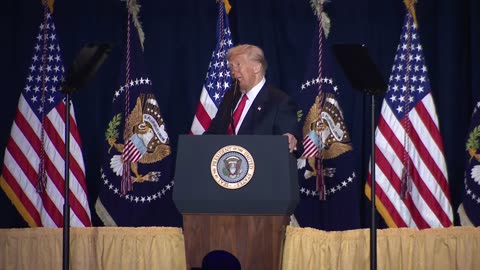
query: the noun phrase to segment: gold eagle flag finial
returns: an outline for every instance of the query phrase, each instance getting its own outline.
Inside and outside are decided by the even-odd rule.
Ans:
[[[331,0],[310,0],[310,4],[312,8],[314,13],[317,17],[321,19],[323,29],[326,37],[328,38],[330,31],[331,25],[331,21],[327,14],[323,9],[323,7],[320,7]]]
[[[56,0],[42,0],[42,4],[45,5],[47,5],[49,7],[50,13],[53,13],[54,9],[53,10],[54,2]]]
[[[224,2],[226,12],[228,15],[231,9],[231,3],[230,5],[229,0],[220,0]],[[219,0],[215,1],[218,2],[219,2]]]
[[[133,18],[134,25],[137,30],[137,31],[142,49],[143,51],[144,47],[145,33],[144,33],[139,17],[140,9],[141,7],[137,0],[127,0],[127,6],[128,12],[133,16],[132,20]]]
[[[418,0],[404,0],[404,3],[412,16],[415,24],[418,28],[418,23],[416,15],[415,6],[414,6],[417,1]]]

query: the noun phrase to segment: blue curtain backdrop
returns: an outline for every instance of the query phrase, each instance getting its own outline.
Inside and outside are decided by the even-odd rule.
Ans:
[[[419,0],[417,11],[419,28],[444,141],[453,206],[455,210],[462,200],[465,141],[474,101],[480,96],[480,2],[475,0]],[[216,0],[151,1],[143,0],[140,14],[145,34],[145,59],[154,83],[154,90],[165,120],[174,150],[179,136],[189,131],[215,41],[215,26],[217,13]],[[78,124],[82,138],[90,201],[93,208],[100,184],[98,175],[102,154],[102,141],[111,108],[111,97],[116,86],[123,48],[125,17],[125,2],[118,0],[98,0],[68,1],[56,0],[54,16],[66,66],[70,63],[83,44],[94,41],[112,42],[114,46],[112,53],[93,81],[73,97]],[[316,21],[308,0],[231,0],[230,22],[235,44],[255,43],[264,49],[269,65],[266,78],[292,95],[296,93],[303,77]],[[367,45],[374,60],[385,77],[389,75],[401,29],[405,8],[402,0],[333,0],[325,7],[332,23],[329,44],[345,42],[363,43]],[[0,19],[0,32],[2,36],[0,55],[1,108],[0,113],[0,157],[2,161],[19,96],[24,86],[36,33],[42,14],[40,0],[10,0],[3,3]],[[365,180],[370,152],[370,98],[357,91],[340,92],[340,100],[356,152],[355,164],[360,178]],[[4,193],[0,189],[0,228],[27,226]],[[365,210],[363,225],[369,227],[369,212]],[[100,221],[92,208],[93,225],[99,225]],[[364,196],[363,200],[359,203],[369,206]],[[376,108],[380,108],[380,97]],[[459,223],[456,215],[455,224]]]

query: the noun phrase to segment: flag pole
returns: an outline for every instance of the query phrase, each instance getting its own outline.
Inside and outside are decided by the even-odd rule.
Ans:
[[[371,215],[370,238],[370,270],[376,270],[377,266],[377,236],[376,232],[377,226],[376,222],[375,191],[375,95],[371,95],[371,158],[370,162],[371,170],[370,168],[371,174]]]
[[[65,180],[64,197],[63,220],[63,266],[63,270],[69,270],[70,244],[70,216],[69,193],[69,171],[70,149],[70,94],[67,90],[65,100],[66,104],[65,109],[65,165],[64,172]]]
[[[64,196],[63,219],[62,255],[62,270],[69,270],[69,260],[70,254],[69,250],[70,234],[70,216],[69,193],[69,182],[70,140],[70,92],[67,88],[66,82],[62,87],[62,89],[66,95],[65,100],[66,104],[65,109],[65,128],[64,132],[65,144],[64,186]],[[46,38],[48,26],[47,22],[49,15],[53,10],[53,1],[42,0],[44,15],[44,41],[43,45],[44,49],[44,53],[42,57],[43,64],[45,65],[46,59],[45,50],[46,52]],[[39,181],[39,190],[46,190],[46,171],[40,171],[40,179],[44,179]],[[42,79],[45,80],[45,71]],[[44,92],[46,87],[44,83],[43,88]],[[45,97],[42,97],[42,101],[45,102]],[[40,166],[45,170],[44,165]],[[44,114],[41,118],[45,118]],[[42,159],[42,163],[44,164]]]
[[[371,159],[370,163],[371,185],[371,215],[370,238],[370,270],[376,270],[377,266],[377,238],[376,232],[377,228],[376,224],[375,181],[375,96],[383,95],[386,91],[387,85],[368,52],[366,45],[362,44],[335,44],[333,47],[337,60],[344,71],[346,76],[354,88],[371,97]]]

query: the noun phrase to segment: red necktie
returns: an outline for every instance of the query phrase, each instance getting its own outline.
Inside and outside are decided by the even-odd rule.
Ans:
[[[236,128],[242,114],[244,108],[248,99],[248,97],[244,94],[243,94],[239,104],[238,105],[234,112],[232,117],[233,119],[233,126]],[[232,129],[232,125],[229,125],[228,130],[228,134],[231,135],[235,134],[234,130]]]

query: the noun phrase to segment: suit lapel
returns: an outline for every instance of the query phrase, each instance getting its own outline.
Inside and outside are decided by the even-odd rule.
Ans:
[[[257,95],[249,109],[245,117],[239,130],[238,134],[255,134],[255,125],[259,123],[264,113],[269,93],[267,84],[265,84]]]
[[[225,110],[222,115],[223,115],[223,119],[222,117],[221,123],[224,123],[224,127],[222,127],[222,134],[227,134],[228,128],[231,125],[232,121],[232,117],[234,109],[240,98],[241,94],[241,93],[237,92],[237,93],[230,91],[226,93],[224,97],[224,101],[226,102]]]

